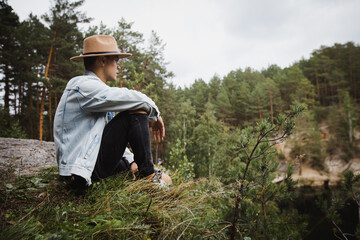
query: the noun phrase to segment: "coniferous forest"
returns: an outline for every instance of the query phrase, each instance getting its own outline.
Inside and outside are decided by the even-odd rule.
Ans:
[[[177,75],[167,69],[167,61],[172,59],[164,59],[165,43],[154,30],[149,39],[144,39],[143,34],[134,30],[131,23],[122,18],[113,26],[93,26],[84,31],[80,31],[79,24],[91,22],[91,18],[78,10],[84,1],[55,0],[48,12],[41,16],[30,15],[22,22],[6,0],[1,0],[0,5],[0,84],[1,89],[0,116],[0,137],[25,138],[52,141],[53,118],[64,88],[69,79],[84,72],[82,63],[70,62],[68,58],[81,54],[84,37],[96,34],[106,34],[114,36],[121,51],[133,53],[132,57],[121,61],[121,69],[117,80],[112,86],[129,88],[143,92],[155,101],[161,112],[166,128],[165,142],[152,144],[154,163],[163,162],[162,166],[171,173],[175,186],[168,195],[175,204],[165,203],[154,193],[136,183],[108,182],[107,192],[97,184],[84,203],[92,203],[93,207],[76,208],[64,202],[45,209],[49,212],[56,211],[53,222],[60,222],[57,226],[47,225],[40,219],[46,215],[40,211],[45,206],[36,204],[35,217],[11,216],[9,211],[2,215],[1,228],[7,236],[16,236],[16,232],[25,239],[76,239],[80,238],[109,239],[172,239],[176,238],[191,239],[305,239],[311,230],[309,217],[293,208],[292,203],[297,196],[296,182],[291,179],[292,167],[298,160],[314,169],[326,172],[325,157],[338,152],[345,163],[360,157],[359,142],[360,110],[360,44],[353,42],[337,43],[332,46],[322,46],[313,51],[309,59],[300,59],[285,69],[273,64],[262,70],[238,67],[223,77],[215,75],[210,79],[196,79],[190,87],[180,88],[171,84],[171,79]],[[340,192],[320,199],[317,208],[322,209],[327,220],[332,226],[334,239],[355,239],[360,237],[359,223],[352,229],[347,229],[346,221],[339,216],[345,201],[353,201],[359,210],[359,176],[349,170],[343,173]],[[131,205],[116,205],[121,197],[127,202],[138,201],[144,204],[144,214],[132,219],[119,219],[122,213],[118,208],[133,209]],[[273,183],[280,160],[289,162],[285,177],[281,183]],[[276,151],[275,145],[287,140],[291,149],[289,159],[282,151]],[[14,189],[6,185],[7,195],[0,198],[10,202]],[[119,194],[112,187],[117,185],[131,190]],[[141,191],[148,192],[152,200],[142,199]],[[324,136],[321,126],[327,126],[329,136]],[[112,215],[106,211],[110,208],[117,208]],[[108,201],[108,206],[103,206],[97,201]],[[5,217],[17,223],[9,225]],[[81,216],[75,216],[73,211],[81,211]],[[77,202],[76,197],[72,196],[71,201]],[[79,220],[80,225],[70,225]],[[135,224],[134,229],[128,224]]]

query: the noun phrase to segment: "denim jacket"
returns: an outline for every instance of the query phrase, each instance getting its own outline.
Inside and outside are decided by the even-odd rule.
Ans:
[[[160,113],[157,107],[153,101],[145,95],[137,91],[131,90],[125,88],[109,87],[92,72],[86,71],[84,75],[73,78],[69,81],[60,100],[55,114],[54,123],[54,138],[57,161],[60,175],[63,176],[79,175],[85,179],[90,186],[91,182],[91,177],[97,158],[103,132],[106,122],[106,112],[120,112],[128,110],[133,110],[142,109],[148,112],[151,120],[156,120]],[[127,148],[123,156],[130,162],[134,162],[132,153]]]

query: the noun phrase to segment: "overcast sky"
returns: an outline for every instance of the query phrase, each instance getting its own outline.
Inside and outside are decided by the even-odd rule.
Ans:
[[[258,70],[266,68],[271,64],[276,64],[284,68],[303,58],[309,58],[312,51],[318,48],[322,45],[331,46],[335,43],[344,43],[351,41],[360,44],[360,0],[176,0],[85,0],[84,5],[79,9],[94,19],[90,25],[98,25],[101,21],[109,27],[115,27],[118,20],[124,17],[127,22],[134,22],[133,30],[143,33],[145,38],[149,37],[151,30],[155,30],[166,45],[165,50],[165,58],[169,63],[168,70],[173,71],[175,76],[171,81],[178,86],[189,86],[197,79],[201,78],[207,82],[216,74],[222,77],[232,70],[249,67]],[[47,12],[51,4],[50,0],[7,0],[19,16],[21,21],[27,18],[30,12],[39,16]]]

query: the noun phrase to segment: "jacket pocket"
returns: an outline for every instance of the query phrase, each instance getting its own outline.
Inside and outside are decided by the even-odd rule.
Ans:
[[[95,148],[99,141],[99,139],[100,139],[98,135],[95,135],[90,144],[85,154],[84,159],[87,159],[91,154]]]

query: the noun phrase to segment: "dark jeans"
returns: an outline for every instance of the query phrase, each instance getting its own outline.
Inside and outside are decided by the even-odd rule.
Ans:
[[[154,167],[152,159],[150,143],[149,120],[147,114],[131,114],[127,111],[118,114],[106,125],[103,132],[101,144],[97,160],[93,174],[93,179],[104,178],[114,175],[120,172],[129,170],[129,163],[123,156],[126,147],[129,143],[134,154],[134,160],[138,166],[139,173],[139,177],[144,177],[154,173]]]

